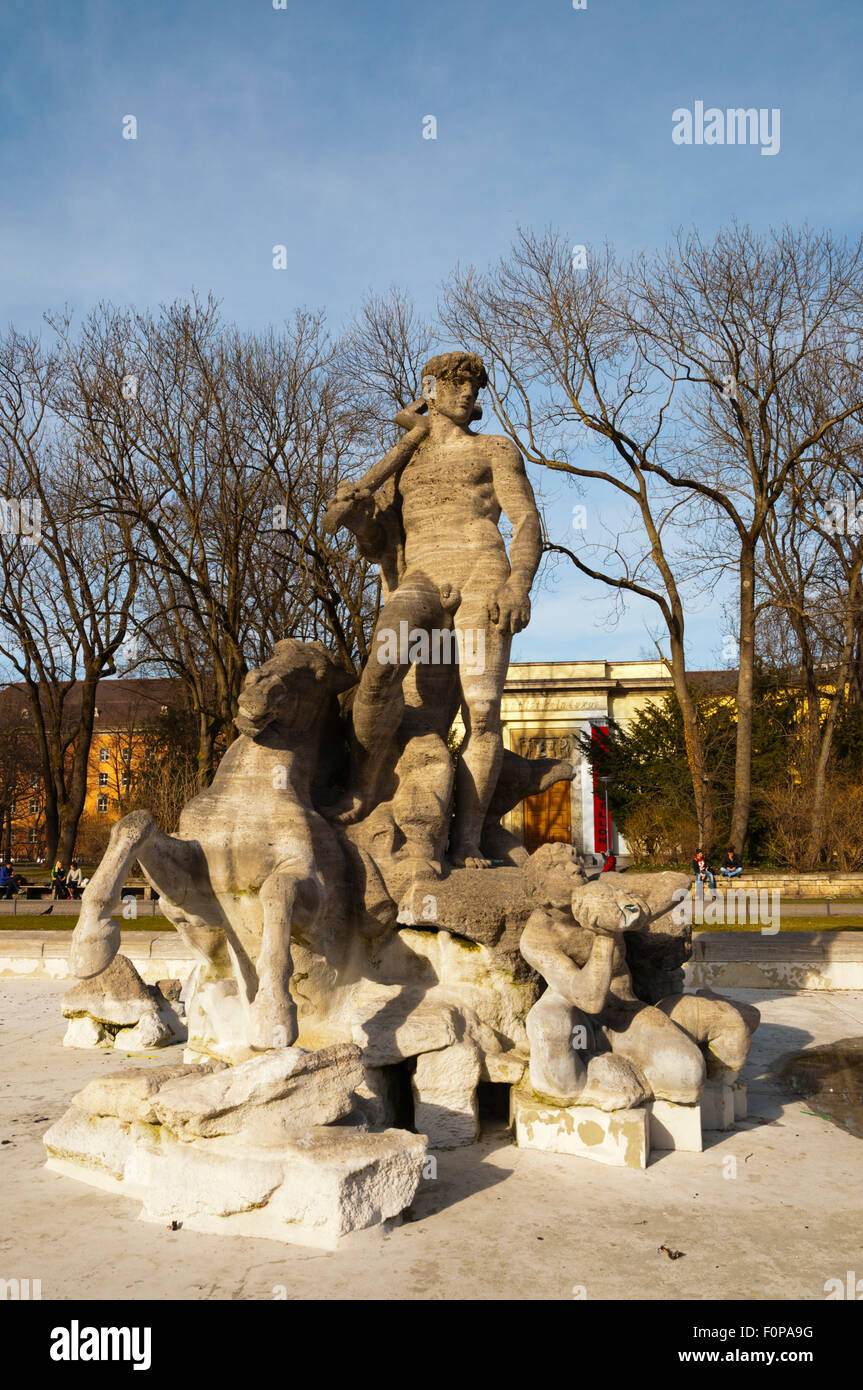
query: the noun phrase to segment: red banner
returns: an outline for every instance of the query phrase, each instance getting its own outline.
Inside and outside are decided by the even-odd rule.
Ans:
[[[609,853],[611,845],[611,828],[607,808],[607,795],[605,786],[601,781],[596,759],[594,757],[592,774],[594,815],[594,850],[599,853]],[[592,725],[591,738],[598,747],[597,751],[607,749],[608,726]]]

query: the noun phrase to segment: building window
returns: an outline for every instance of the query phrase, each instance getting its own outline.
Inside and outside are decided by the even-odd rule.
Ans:
[[[128,789],[130,785],[130,777],[129,773],[125,772],[121,776],[121,788],[124,790]]]
[[[98,783],[99,787],[108,787],[109,783],[108,772],[99,772],[98,777]]]
[[[30,844],[36,844],[38,837],[38,833],[36,829],[31,829],[29,833],[29,840]]]
[[[38,774],[34,774],[31,776],[30,783],[31,789],[36,790],[39,786],[39,778]]]
[[[102,813],[107,812],[108,808],[108,799],[107,795],[102,794],[97,797],[97,812]]]
[[[109,760],[109,749],[105,747],[101,747],[99,750],[99,761],[106,764]]]
[[[124,762],[129,763],[131,759],[131,750],[128,746],[122,749],[121,754],[122,759]]]
[[[37,799],[31,799],[29,802],[29,812],[31,815],[38,814],[39,808],[39,803]]]

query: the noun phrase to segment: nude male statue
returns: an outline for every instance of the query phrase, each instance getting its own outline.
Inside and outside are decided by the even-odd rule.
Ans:
[[[500,707],[513,635],[525,628],[530,616],[529,592],[541,555],[541,522],[519,450],[507,437],[475,434],[468,426],[481,415],[476,396],[488,381],[481,359],[473,353],[455,352],[433,357],[423,369],[423,397],[395,418],[408,433],[359,482],[339,488],[324,517],[325,532],[346,524],[361,542],[390,557],[382,567],[385,599],[353,707],[354,740],[350,802],[336,814],[343,824],[362,819],[375,805],[381,748],[400,723],[403,707],[402,684],[412,662],[402,649],[395,655],[387,634],[454,628],[459,651],[482,652],[483,661],[460,662],[458,669],[462,715],[466,730],[457,770],[457,812],[449,857],[458,867],[488,867],[479,847],[483,823],[497,780],[503,754]],[[370,499],[392,478],[395,496],[388,518],[401,512],[400,544],[394,547],[372,533],[380,528]],[[513,527],[509,555],[497,525],[503,512]]]

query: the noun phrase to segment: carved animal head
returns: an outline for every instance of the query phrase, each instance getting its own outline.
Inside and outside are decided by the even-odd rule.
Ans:
[[[284,639],[276,644],[272,657],[261,668],[248,672],[238,702],[238,711],[234,721],[239,733],[255,738],[269,726],[276,723],[291,730],[306,730],[315,723],[331,697],[346,690],[356,682],[356,677],[339,665],[321,643]]]

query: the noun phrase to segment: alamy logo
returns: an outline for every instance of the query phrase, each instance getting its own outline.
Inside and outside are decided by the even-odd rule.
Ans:
[[[151,1328],[145,1328],[80,1326],[78,1320],[72,1320],[69,1327],[55,1327],[51,1333],[50,1358],[55,1361],[132,1361],[134,1370],[148,1370],[151,1365]]]
[[[376,635],[378,661],[384,665],[462,665],[468,674],[481,674],[485,669],[485,633],[483,629],[456,631],[436,628],[430,630],[409,628],[408,621],[401,620],[398,632],[393,629],[382,629]]]
[[[0,1279],[0,1300],[22,1301],[41,1300],[41,1279],[13,1279]]]
[[[696,101],[692,112],[687,108],[677,108],[672,115],[672,141],[680,145],[761,145],[761,155],[774,155],[780,153],[780,108],[705,108],[703,101]]]
[[[863,535],[863,498],[857,499],[849,489],[844,498],[830,498],[826,503],[825,527],[830,534]]]
[[[22,536],[27,544],[31,546],[37,545],[41,539],[41,523],[42,505],[40,499],[14,498],[7,499],[0,497],[0,535],[11,535]]]

